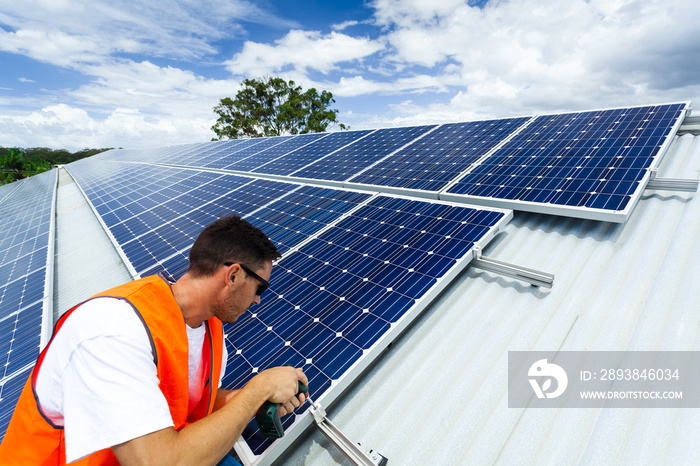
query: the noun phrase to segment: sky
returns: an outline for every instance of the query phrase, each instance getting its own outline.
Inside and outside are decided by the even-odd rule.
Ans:
[[[355,129],[362,129],[486,119],[691,100],[700,107],[700,5],[698,0],[307,0],[0,0],[0,147],[47,147],[59,149],[159,147],[211,140],[215,135],[211,129],[217,117],[212,108],[224,97],[234,97],[244,79],[274,76],[333,93],[339,121]]]

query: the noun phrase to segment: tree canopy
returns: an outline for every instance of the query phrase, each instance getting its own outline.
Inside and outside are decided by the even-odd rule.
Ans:
[[[109,149],[86,149],[73,153],[66,150],[57,150],[46,148],[35,148],[25,149],[0,147],[0,184],[8,183],[49,170],[53,165],[69,163],[82,158],[90,156]]]
[[[214,111],[219,117],[212,129],[218,137],[213,140],[226,138],[233,139],[248,137],[264,137],[300,134],[325,131],[330,125],[338,124],[341,129],[348,129],[345,125],[337,122],[338,110],[330,108],[335,101],[331,92],[323,90],[320,94],[314,87],[305,91],[292,80],[288,81],[275,77],[260,79],[247,79],[242,82],[243,88],[238,91],[234,99],[227,97],[220,100]]]
[[[7,151],[4,155],[0,155],[0,184],[5,184],[39,173],[46,171],[51,169],[51,164],[43,160],[29,160],[25,158],[20,150],[13,148]]]

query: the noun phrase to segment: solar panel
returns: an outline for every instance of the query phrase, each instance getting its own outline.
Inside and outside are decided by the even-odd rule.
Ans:
[[[271,174],[300,182],[311,180],[334,186],[401,194],[552,214],[619,222],[625,221],[638,201],[650,177],[650,171],[658,165],[689,107],[689,102],[532,117],[445,124],[424,132],[424,127],[399,128],[376,130],[344,147],[331,142],[348,137],[349,133],[337,133],[294,136],[272,148],[244,158],[219,153],[205,157],[210,165],[240,172]],[[401,137],[404,145],[390,152],[386,143],[397,145]],[[169,156],[162,153],[158,157],[177,158],[172,149]],[[266,138],[259,144],[273,144],[273,138]],[[195,160],[191,165],[204,165],[203,160]]]
[[[1,202],[13,192],[21,183],[19,182],[14,182],[16,183],[11,183],[0,185],[0,202]]]
[[[347,186],[356,187],[363,185],[372,185],[399,188],[403,191],[427,191],[436,193],[444,188],[472,164],[478,160],[528,120],[527,118],[513,118],[509,119],[447,124],[442,125],[433,131],[365,170],[349,180]]]
[[[263,173],[277,175],[288,175],[354,142],[371,133],[370,129],[361,131],[351,131],[330,133],[325,137],[318,139],[313,142],[291,152],[283,156],[258,167],[252,171],[258,173]]]
[[[51,328],[51,322],[42,322],[46,318],[50,318],[50,289],[53,279],[50,265],[53,261],[53,218],[57,171],[53,170],[17,182],[0,204],[0,250],[0,357],[4,362],[0,376],[0,441],[3,437],[23,385],[26,381],[26,374],[33,366],[39,354],[41,345]]]
[[[337,218],[357,197],[366,198],[367,194],[346,195],[336,200],[327,189],[306,187],[300,189],[302,185],[223,174],[163,167],[147,167],[128,163],[111,163],[108,171],[95,168],[93,163],[84,163],[77,167],[67,167],[81,186],[137,275],[151,274],[164,269],[176,279],[186,270],[188,248],[202,229],[217,218],[235,213],[244,216],[256,211],[257,217],[251,217],[251,222],[267,222],[274,225],[274,216],[284,209],[283,215],[294,216],[294,221],[279,222],[270,233],[282,253],[333,218]],[[138,200],[133,190],[138,190]]]
[[[261,305],[250,310],[234,324],[225,327],[229,353],[228,371],[224,382],[229,387],[239,386],[264,369],[281,364],[304,366],[314,398],[327,406],[425,307],[470,260],[473,247],[477,244],[484,245],[511,216],[505,213],[379,195],[375,196],[282,258],[273,269],[270,292]],[[276,443],[260,436],[255,423],[250,423],[243,436],[253,455],[266,455]],[[284,419],[285,437],[293,435],[296,421],[301,431],[304,409]]]
[[[218,153],[218,157],[203,164],[189,164],[193,166],[226,169],[231,169],[240,170],[243,165],[243,161],[254,156],[258,153],[270,148],[278,145],[290,139],[292,136],[279,136],[281,137],[262,138],[242,140],[245,142],[240,146],[236,146],[236,151]]]
[[[626,220],[649,179],[651,169],[657,166],[686,114],[688,103],[659,105],[539,116],[518,134],[471,170],[442,194],[440,198],[539,212],[621,222]]]
[[[316,180],[343,181],[347,180],[359,172],[367,168],[435,127],[434,125],[412,127],[380,129],[365,137],[345,147],[334,152],[326,157],[292,173],[291,176]]]
[[[329,133],[314,133],[310,134],[304,134],[285,138],[281,143],[273,145],[265,150],[255,153],[255,157],[249,157],[226,166],[222,168],[238,171],[251,172],[260,167],[291,152],[317,140],[327,137]],[[276,140],[280,138],[269,138]]]
[[[164,163],[187,166],[206,166],[207,164],[220,159],[225,154],[231,154],[236,152],[246,145],[244,140],[230,140],[218,142],[210,142],[204,143],[188,148],[188,150],[179,153],[177,157],[172,157],[165,154],[161,154],[160,159],[161,163]]]

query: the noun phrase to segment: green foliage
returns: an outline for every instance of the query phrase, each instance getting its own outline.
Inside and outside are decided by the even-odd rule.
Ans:
[[[64,150],[56,150],[45,148],[33,148],[21,150],[17,148],[4,148],[0,147],[0,184],[8,183],[40,173],[50,170],[53,165],[66,164],[82,158],[97,154],[109,149],[86,149],[74,153]]]
[[[280,78],[270,77],[264,79],[247,79],[243,81],[243,87],[236,95],[234,99],[227,97],[220,100],[214,111],[219,117],[212,129],[218,137],[213,140],[226,138],[231,139],[246,137],[264,137],[325,131],[331,124],[337,124],[338,110],[329,108],[335,101],[331,93],[324,90],[319,94],[315,88],[311,88],[304,92],[301,86],[296,86],[293,80],[287,81]],[[344,130],[346,126],[342,123],[338,126]]]
[[[25,177],[25,161],[21,151],[17,149],[13,148],[8,150],[6,154],[0,156],[0,183],[4,184],[12,182]]]

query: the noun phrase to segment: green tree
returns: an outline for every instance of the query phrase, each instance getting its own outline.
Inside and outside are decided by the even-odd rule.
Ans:
[[[5,184],[43,172],[50,170],[52,166],[49,162],[41,159],[35,159],[29,160],[25,158],[20,150],[15,148],[10,148],[5,155],[0,156],[0,183]]]
[[[12,182],[24,177],[24,159],[21,152],[17,149],[11,148],[7,154],[0,157],[0,182],[4,184]]]
[[[323,132],[331,125],[337,124],[343,130],[348,129],[343,123],[337,123],[338,110],[329,107],[336,102],[331,92],[323,90],[320,94],[314,87],[304,92],[301,86],[297,86],[293,80],[287,81],[280,78],[269,77],[261,79],[247,79],[242,82],[243,88],[239,90],[234,99],[227,97],[220,100],[214,111],[219,117],[212,129],[218,136],[214,140],[248,137],[264,137],[315,132]]]

